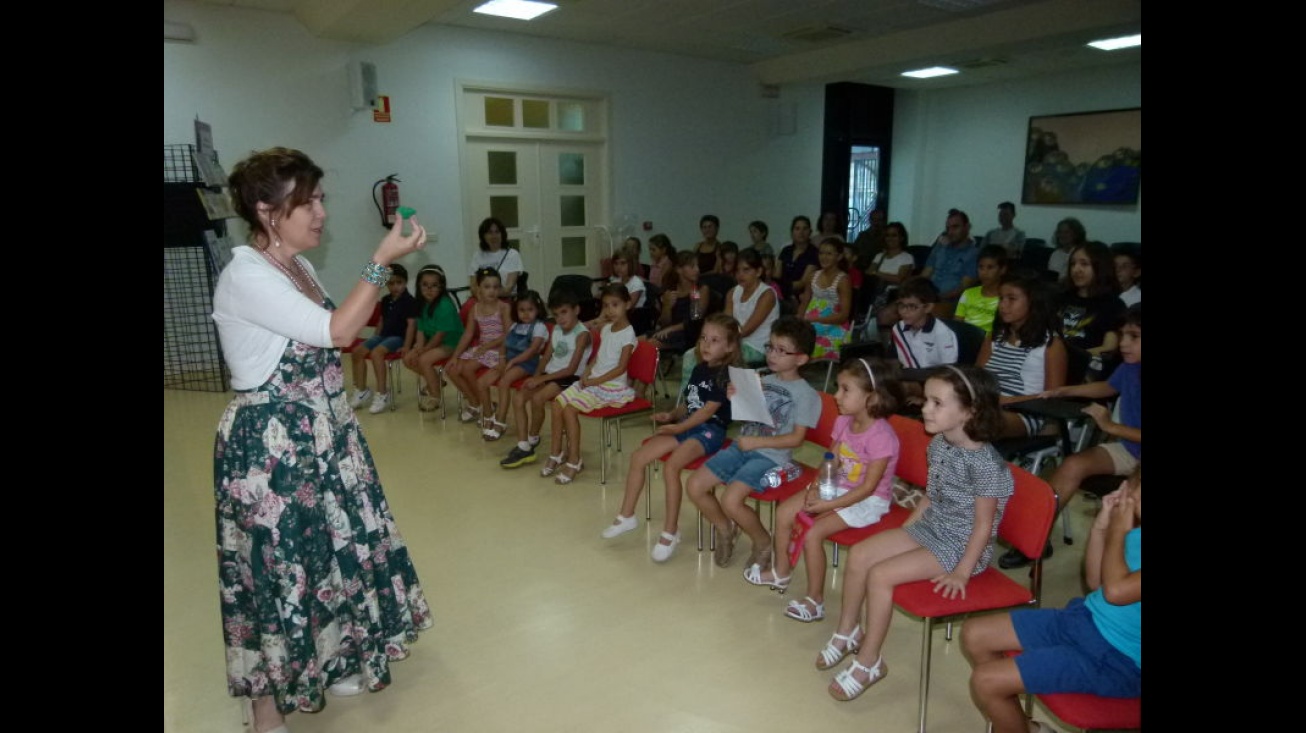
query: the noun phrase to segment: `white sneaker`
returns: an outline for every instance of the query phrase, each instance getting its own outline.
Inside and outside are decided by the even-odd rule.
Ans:
[[[389,396],[385,393],[377,393],[373,399],[370,407],[369,408],[369,413],[374,414],[378,414],[386,410],[390,405],[390,401]]]
[[[356,409],[360,408],[374,397],[371,388],[364,388],[364,389],[356,391],[354,396],[350,403],[351,408]]]
[[[361,674],[355,674],[340,680],[336,683],[328,687],[328,692],[337,697],[346,697],[358,695],[365,691],[365,686]]]
[[[626,517],[618,515],[616,523],[610,525],[604,529],[601,536],[606,539],[611,539],[636,529],[638,525],[638,521],[634,516]]]

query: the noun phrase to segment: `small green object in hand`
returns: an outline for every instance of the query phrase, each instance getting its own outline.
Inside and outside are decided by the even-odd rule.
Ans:
[[[406,206],[399,206],[396,211],[399,216],[403,219],[411,218],[417,212],[414,208]]]

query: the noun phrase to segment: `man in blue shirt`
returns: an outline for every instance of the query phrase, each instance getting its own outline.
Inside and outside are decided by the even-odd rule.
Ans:
[[[935,243],[920,275],[932,281],[940,292],[940,301],[936,307],[935,316],[950,318],[963,291],[978,282],[978,245],[970,235],[970,223],[968,215],[962,211],[953,209],[947,219],[944,240]]]

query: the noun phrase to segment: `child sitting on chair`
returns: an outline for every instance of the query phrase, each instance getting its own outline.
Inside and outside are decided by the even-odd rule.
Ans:
[[[1138,698],[1141,694],[1141,466],[1136,466],[1129,478],[1103,500],[1085,550],[1085,581],[1092,590],[1086,597],[1072,599],[1064,609],[1027,609],[970,618],[963,624],[961,638],[964,651],[972,667],[970,686],[972,696],[982,713],[992,722],[992,733],[1052,733],[1052,728],[1027,718],[1020,705],[1020,694],[1079,693],[1118,698]],[[1021,653],[1013,658],[1005,655],[1010,649]]]
[[[774,322],[766,349],[767,365],[772,372],[762,378],[761,384],[773,426],[753,421],[744,422],[736,441],[716,454],[690,476],[687,489],[690,499],[719,532],[713,560],[721,568],[729,565],[740,529],[748,534],[752,542],[752,554],[746,565],[770,566],[771,538],[757,512],[745,502],[751,493],[765,490],[763,479],[767,472],[788,462],[794,449],[802,445],[808,429],[817,426],[821,411],[821,396],[803,378],[798,370],[810,360],[815,344],[816,334],[811,322],[795,316],[785,316]],[[719,502],[714,492],[716,486],[725,483],[724,498]],[[731,386],[726,393],[732,397]]]

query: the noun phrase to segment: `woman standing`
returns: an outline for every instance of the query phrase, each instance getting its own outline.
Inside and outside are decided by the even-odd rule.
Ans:
[[[297,710],[316,711],[324,707],[326,691],[342,696],[383,689],[390,683],[389,662],[405,658],[418,631],[432,625],[431,612],[384,494],[369,449],[346,397],[339,347],[350,344],[367,322],[394,261],[422,247],[426,230],[410,217],[412,233],[404,237],[400,217],[362,269],[361,278],[338,308],[325,292],[303,252],[319,247],[326,217],[321,169],[301,151],[272,147],[236,164],[229,180],[234,208],[248,226],[250,246],[236,247],[214,290],[214,316],[236,393],[220,420],[215,443],[214,471],[221,608],[229,694],[251,699],[254,733],[287,733],[283,715]]]
[[[484,268],[492,268],[499,272],[502,280],[501,292],[508,296],[516,295],[519,276],[524,270],[520,253],[506,245],[506,229],[501,221],[493,217],[488,217],[482,221],[478,228],[479,249],[472,258],[469,279],[469,287],[474,294],[476,287],[476,272]]]

